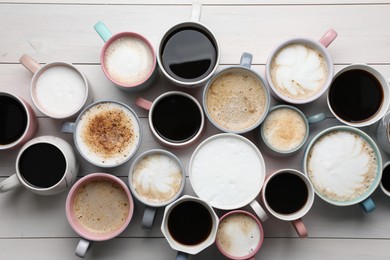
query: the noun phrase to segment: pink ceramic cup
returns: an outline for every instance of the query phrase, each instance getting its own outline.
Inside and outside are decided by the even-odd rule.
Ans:
[[[105,241],[113,238],[117,236],[123,232],[129,224],[132,218],[134,207],[133,199],[127,186],[122,180],[115,176],[105,173],[92,173],[78,180],[71,189],[68,194],[66,202],[66,215],[69,223],[72,228],[76,233],[82,237],[77,246],[76,251],[76,255],[83,258],[86,254],[91,245],[95,241]],[[100,181],[98,180],[108,181],[122,188],[126,195],[129,207],[128,206],[127,216],[125,220],[120,227],[112,231],[106,232],[100,231],[96,232],[83,226],[78,219],[75,214],[74,208],[76,195],[80,189],[87,184],[93,181]],[[112,204],[116,203],[112,200]]]
[[[258,219],[252,214],[243,210],[235,210],[227,213],[220,218],[216,239],[215,243],[220,252],[229,259],[238,260],[245,260],[249,259],[254,260],[257,253],[260,249],[264,240],[264,233],[262,225]]]

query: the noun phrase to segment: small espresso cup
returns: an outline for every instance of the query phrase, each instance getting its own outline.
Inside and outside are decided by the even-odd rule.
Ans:
[[[69,122],[64,122],[60,131],[73,134],[73,138],[76,148],[83,158],[92,164],[104,168],[117,167],[127,162],[137,151],[141,143],[142,137],[142,129],[138,118],[135,112],[128,106],[120,102],[114,101],[98,101],[85,108],[79,115],[75,123]]]
[[[93,95],[86,78],[78,68],[72,64],[64,62],[55,62],[49,63],[41,67],[39,63],[30,56],[25,53],[20,59],[20,63],[33,74],[33,77],[30,84],[30,96],[36,108],[42,113],[49,117],[56,119],[62,119],[72,117],[78,114],[84,107],[92,102]]]
[[[383,167],[382,175],[381,179],[380,186],[382,190],[386,195],[390,197],[390,162],[387,162]]]
[[[34,136],[37,128],[37,121],[36,116],[33,110],[29,104],[23,99],[15,95],[8,92],[0,92],[0,151],[2,150],[11,149],[22,145]]]
[[[75,232],[82,237],[77,246],[75,252],[77,256],[84,258],[88,250],[94,241],[105,241],[114,238],[124,231],[131,221],[134,209],[134,205],[131,194],[126,185],[121,179],[112,175],[105,173],[92,173],[78,180],[69,192],[66,202],[66,216],[70,225]]]
[[[371,137],[362,131],[356,128],[342,125],[328,128],[317,134],[309,143],[304,154],[303,163],[304,172],[311,182],[315,192],[320,198],[329,203],[338,206],[347,206],[359,204],[366,213],[372,212],[375,208],[375,204],[370,197],[379,185],[381,180],[382,172],[382,157],[379,149]]]
[[[152,45],[144,36],[134,32],[123,32],[113,35],[105,25],[104,23],[99,21],[99,22],[95,24],[94,28],[105,43],[102,49],[100,59],[102,69],[107,78],[112,82],[120,89],[126,91],[137,91],[145,89],[151,85],[156,75],[156,54]]]
[[[287,105],[278,105],[271,109],[260,128],[261,140],[266,148],[266,151],[275,156],[285,156],[294,154],[304,146],[308,138],[310,125],[325,120],[325,114],[321,113],[308,117],[301,111],[295,107]]]
[[[15,188],[21,186],[34,193],[41,195],[54,195],[64,191],[73,184],[76,179],[78,173],[79,167],[76,156],[71,145],[62,139],[52,136],[41,136],[32,139],[25,144],[20,150],[17,156],[16,163],[16,174],[14,174],[0,183],[0,192],[3,193]]]
[[[181,148],[186,147],[198,140],[204,128],[205,123],[203,110],[202,107],[196,99],[189,94],[179,91],[171,91],[160,95],[152,102],[142,98],[136,98],[136,104],[140,107],[149,111],[149,125],[154,137],[162,144],[174,148]]]
[[[382,148],[382,150],[388,154],[390,154],[390,111],[388,111],[378,123],[377,125],[376,132],[376,136],[378,141],[378,145]]]
[[[379,121],[385,115],[389,108],[390,102],[390,87],[388,81],[376,69],[364,64],[352,64],[342,69],[335,75],[328,92],[327,100],[329,109],[338,120],[347,125],[355,127],[362,127],[371,125]]]
[[[207,81],[217,69],[220,58],[220,48],[216,38],[210,29],[200,22],[201,8],[201,4],[197,2],[192,5],[191,21],[182,22],[173,26],[168,30],[164,34],[160,40],[157,51],[157,61],[162,72],[170,82],[178,86],[185,87],[191,87],[198,86]]]
[[[249,259],[254,260],[257,253],[260,249],[264,240],[264,233],[262,225],[256,217],[247,211],[239,210],[235,210],[227,213],[220,218],[218,228],[216,239],[215,243],[220,252],[227,258],[235,260],[244,260]]]
[[[290,221],[300,238],[305,238],[308,236],[308,232],[301,218],[309,211],[313,204],[314,200],[314,190],[308,178],[302,173],[293,169],[282,169],[268,176],[264,184],[261,195],[265,206],[270,213],[277,218],[286,221]]]
[[[240,65],[226,68],[214,75],[207,84],[203,92],[203,107],[208,118],[216,127],[225,132],[236,133],[241,134],[252,130],[261,124],[268,112],[270,105],[270,94],[265,82],[260,75],[250,68],[252,63],[252,54],[244,52],[241,57]]]
[[[215,241],[219,221],[218,217],[210,205],[204,201],[198,198],[186,195],[167,206],[165,209],[161,227],[162,232],[172,249],[178,251],[176,259],[179,260],[183,260],[188,259],[188,255],[195,255],[214,243]]]
[[[306,38],[295,38],[285,41],[277,46],[270,54],[266,63],[266,76],[270,87],[271,93],[276,98],[294,104],[302,104],[312,102],[321,96],[328,88],[332,80],[334,69],[332,59],[327,48],[334,40],[337,36],[337,32],[330,28],[321,38],[319,41]]]
[[[130,189],[135,198],[146,206],[142,220],[142,227],[146,229],[151,229],[153,225],[158,208],[166,206],[176,200],[181,194],[184,188],[186,175],[184,168],[180,160],[173,154],[165,150],[158,149],[154,149],[143,153],[134,160],[130,168],[128,180]]]

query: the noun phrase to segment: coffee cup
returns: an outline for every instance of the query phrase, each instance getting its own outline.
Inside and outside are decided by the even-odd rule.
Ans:
[[[268,176],[264,184],[261,195],[264,204],[268,211],[275,217],[281,220],[288,221],[291,223],[298,234],[300,238],[305,238],[308,236],[308,232],[301,218],[308,213],[314,202],[314,192],[313,187],[307,177],[302,173],[293,169],[282,169],[275,172]]]
[[[243,210],[235,210],[227,213],[222,216],[219,221],[218,229],[215,243],[220,252],[226,257],[234,260],[255,259],[254,257],[260,249],[264,240],[264,233],[262,225],[258,219],[255,216],[248,212]]]
[[[243,52],[239,66],[232,66],[222,70],[213,76],[208,82],[203,92],[203,107],[208,118],[216,127],[225,132],[236,133],[243,133],[251,131],[262,123],[268,112],[270,105],[270,94],[265,82],[260,75],[250,68],[252,63],[252,54]]]
[[[375,205],[370,197],[380,183],[382,172],[382,158],[379,149],[371,137],[359,129],[348,126],[335,126],[324,130],[315,136],[308,145],[304,154],[303,163],[304,172],[311,182],[315,192],[320,198],[329,203],[338,206],[347,206],[359,204],[366,213],[370,212],[375,209]]]
[[[179,260],[183,260],[188,259],[188,255],[195,255],[208,247],[215,242],[216,235],[219,221],[218,217],[210,205],[206,202],[198,198],[186,195],[185,195],[174,202],[168,205],[165,209],[161,227],[161,231],[172,249],[178,251],[176,259]]]
[[[307,117],[302,111],[295,107],[287,105],[279,105],[272,108],[265,119],[260,128],[261,142],[266,149],[265,149],[269,154],[277,156],[285,156],[294,154],[302,148],[308,139],[310,125],[325,120],[325,114],[321,113]]]
[[[175,25],[166,31],[160,40],[157,51],[157,61],[162,72],[170,82],[178,86],[185,87],[191,87],[198,86],[207,81],[217,69],[220,58],[220,48],[216,38],[210,29],[200,23],[201,7],[201,3],[195,2],[192,6],[191,21],[182,22]]]
[[[245,137],[231,133],[223,133],[211,136],[199,144],[191,156],[189,166],[189,176],[192,187],[196,195],[200,198],[209,203],[212,207],[223,210],[231,210],[241,208],[249,204],[260,219],[264,222],[267,218],[267,214],[256,200],[263,186],[266,172],[263,156],[255,145]]]
[[[53,62],[42,66],[30,56],[25,53],[20,59],[20,63],[33,74],[33,75],[30,85],[30,96],[36,108],[42,113],[49,117],[56,119],[62,119],[72,117],[78,114],[84,107],[92,102],[93,95],[86,78],[78,68],[72,64],[64,62]]]
[[[153,225],[158,208],[166,206],[176,200],[181,194],[184,188],[186,176],[184,168],[180,160],[173,154],[165,150],[158,149],[154,149],[143,153],[136,158],[131,165],[128,178],[130,190],[135,198],[146,206],[142,220],[142,227],[146,229],[151,229]]]
[[[81,238],[76,248],[75,252],[77,256],[84,258],[88,250],[94,241],[105,241],[114,238],[124,231],[131,221],[134,209],[134,205],[131,194],[126,185],[122,180],[115,176],[105,173],[93,173],[85,176],[78,180],[70,190],[66,200],[66,216],[69,223],[72,228]]]
[[[64,191],[73,184],[76,179],[78,173],[79,167],[76,156],[71,145],[62,139],[52,136],[41,136],[32,139],[23,145],[18,154],[16,160],[16,173],[12,175],[0,183],[0,192],[2,193],[21,186],[34,193],[41,195],[54,195]]]
[[[69,122],[64,122],[60,131],[73,134],[73,138],[76,148],[83,158],[92,164],[104,168],[117,167],[127,162],[137,151],[141,143],[142,135],[142,129],[138,118],[135,112],[128,106],[122,103],[115,101],[98,101],[85,108],[79,115],[75,123]]]
[[[321,96],[329,88],[333,75],[333,62],[328,50],[326,49],[334,40],[337,36],[337,32],[330,28],[321,38],[319,41],[306,38],[294,38],[283,42],[276,47],[270,54],[266,63],[266,76],[271,92],[275,98],[294,104],[302,104],[312,102]]]
[[[186,147],[198,140],[204,128],[204,115],[202,107],[196,99],[189,94],[179,91],[171,91],[163,93],[152,102],[142,98],[136,98],[136,104],[140,107],[149,111],[148,119],[150,128],[154,137],[163,145],[174,148],[181,148]]]
[[[382,118],[378,123],[376,127],[376,135],[378,142],[377,142],[381,149],[388,154],[390,154],[390,127],[389,129],[390,123],[390,111],[389,111],[385,113],[385,114]]]
[[[100,21],[93,27],[105,43],[101,51],[100,60],[102,69],[107,78],[120,89],[126,91],[137,91],[145,89],[151,85],[156,75],[156,54],[152,45],[144,36],[134,32],[122,32],[113,35],[105,25],[103,22]]]
[[[23,99],[11,93],[2,91],[0,94],[0,151],[2,150],[11,149],[22,145],[34,136],[37,128],[37,121],[36,116],[33,110],[29,104]]]
[[[380,186],[385,195],[389,196],[390,198],[390,162],[387,162],[383,167],[382,175],[381,179]]]
[[[334,77],[328,92],[327,101],[329,109],[338,120],[347,125],[355,127],[362,127],[371,125],[377,122],[385,115],[389,108],[390,100],[389,83],[376,69],[364,64],[352,64],[340,70]]]

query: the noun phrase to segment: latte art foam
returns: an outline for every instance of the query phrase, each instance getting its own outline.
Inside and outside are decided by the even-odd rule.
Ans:
[[[319,92],[327,79],[328,71],[326,61],[320,52],[311,47],[310,46],[298,43],[294,43],[286,46],[278,52],[271,62],[271,80],[278,91],[283,95],[293,99],[304,99],[312,97]]]
[[[308,174],[311,181],[315,189],[324,196],[336,201],[350,201],[359,197],[366,193],[374,181],[377,173],[377,158],[373,149],[367,141],[357,134],[347,131],[334,131],[318,139],[310,151],[307,164]]]

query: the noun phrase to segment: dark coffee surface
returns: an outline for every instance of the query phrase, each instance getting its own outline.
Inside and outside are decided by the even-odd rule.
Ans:
[[[381,181],[382,185],[386,190],[390,192],[390,165],[389,165],[383,169],[383,172]]]
[[[27,115],[25,110],[22,104],[18,101],[10,97],[6,96],[0,96],[0,145],[6,145],[14,142],[20,138],[24,133],[26,129],[27,123]]]

